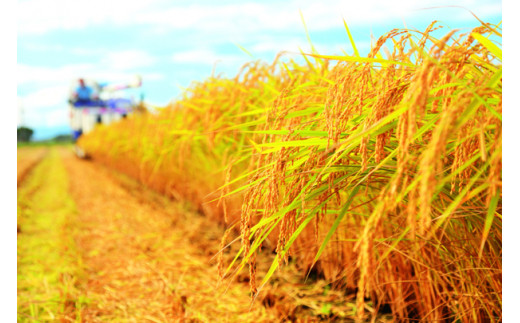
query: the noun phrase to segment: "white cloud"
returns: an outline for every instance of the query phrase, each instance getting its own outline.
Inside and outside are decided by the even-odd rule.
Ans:
[[[176,63],[188,63],[201,64],[212,65],[218,61],[218,63],[231,64],[240,62],[245,60],[243,56],[233,55],[226,55],[218,54],[214,51],[210,49],[196,49],[175,53],[172,57],[172,61]]]
[[[289,41],[282,39],[270,39],[259,42],[247,49],[254,54],[271,53],[277,53],[283,51],[293,54],[300,54],[300,49],[305,53],[311,53],[311,47],[306,39],[293,39]],[[319,42],[313,42],[313,45],[320,54],[326,55],[341,54],[343,50],[348,52],[352,52],[350,43],[345,37],[345,42],[341,43],[333,43],[327,44]],[[370,49],[370,42],[362,41],[356,41],[356,46],[358,50],[366,50]]]
[[[142,73],[144,74],[140,74],[140,75],[145,82],[150,81],[160,81],[165,79],[165,75],[160,73]],[[128,80],[128,78],[124,78],[127,80]]]
[[[257,43],[250,48],[246,48],[253,53],[258,53],[287,51],[298,52],[298,47],[305,51],[310,47],[306,41],[302,40],[294,39],[289,41],[282,39],[266,39]]]
[[[70,87],[66,85],[57,85],[59,86],[54,86],[40,89],[25,96],[20,97],[21,103],[25,109],[29,109],[33,111],[38,110],[45,110],[46,108],[61,104],[65,104],[68,96],[70,93]]]
[[[64,125],[68,125],[67,105],[66,101],[70,92],[69,86],[65,85],[59,85],[40,89],[25,96],[18,96],[19,122],[29,126],[50,127]]]
[[[72,50],[86,54],[102,54],[103,58],[99,62],[91,63],[85,63],[69,64],[58,67],[32,66],[25,64],[17,64],[17,84],[20,85],[30,83],[42,83],[46,84],[56,82],[63,82],[63,80],[76,80],[80,77],[90,77],[112,82],[117,81],[124,81],[131,75],[135,74],[135,70],[141,68],[150,66],[157,62],[157,58],[142,50],[133,50],[115,51],[109,52],[105,50],[98,50],[90,53],[88,49],[83,51],[80,47]],[[161,78],[160,74],[155,73],[150,75],[152,79],[157,80]]]
[[[60,83],[64,80],[74,80],[92,70],[93,64],[74,64],[66,65],[56,68],[37,66],[33,66],[25,64],[17,64],[17,81],[18,85],[31,84],[39,84]]]
[[[18,3],[19,20],[18,27],[19,34],[40,34],[59,29],[80,29],[92,26],[110,25],[125,26],[140,24],[149,26],[158,30],[172,30],[187,29],[194,31],[212,32],[217,36],[248,35],[252,32],[290,30],[302,30],[302,24],[299,13],[300,9],[310,30],[324,30],[334,27],[341,27],[343,17],[350,24],[363,25],[378,24],[393,19],[411,19],[419,14],[417,9],[455,5],[463,6],[475,12],[479,17],[484,18],[490,14],[495,14],[501,12],[501,2],[486,0],[460,0],[456,1],[440,0],[411,0],[393,1],[381,0],[349,1],[335,0],[324,3],[309,0],[285,2],[242,2],[237,4],[209,5],[192,4],[187,6],[173,5],[169,2],[157,0],[152,1],[92,0],[88,3],[80,3],[68,0],[27,0]]]
[[[44,112],[40,111],[24,111],[24,115],[22,123],[25,126],[36,129],[40,128],[61,127],[69,125],[69,112],[65,105],[61,107],[56,108]]]
[[[146,67],[154,64],[157,60],[155,57],[144,51],[140,50],[125,50],[127,51],[110,52],[103,58],[102,63],[107,66],[113,69],[118,70],[131,70],[137,68]]]
[[[471,7],[465,7],[470,10],[480,19],[486,20],[486,16],[497,15],[502,15],[502,10],[501,1],[493,3],[484,3],[475,8]],[[475,20],[474,16],[467,10],[463,10],[457,15],[457,19],[464,20]]]
[[[90,0],[89,3],[69,0],[27,0],[18,2],[18,32],[21,34],[42,34],[53,30],[62,29],[69,30],[85,28],[89,26],[105,24],[118,24],[127,25],[131,23],[139,13],[141,13],[155,3],[161,2],[150,0],[146,1],[102,0]]]
[[[64,81],[72,82],[81,77],[95,79],[99,81],[114,82],[123,82],[133,77],[136,73],[135,69],[152,65],[158,60],[144,51],[136,50],[130,50],[128,51],[114,52],[109,54],[98,63],[89,63],[69,64],[57,67],[35,66],[24,64],[17,64],[17,82],[18,86],[30,84],[35,85],[63,84]],[[164,79],[164,75],[157,73],[143,73],[143,79],[156,80]]]
[[[68,125],[70,121],[69,116],[69,110],[64,108],[58,108],[50,111],[45,114],[45,125],[48,127],[53,127],[65,125]]]

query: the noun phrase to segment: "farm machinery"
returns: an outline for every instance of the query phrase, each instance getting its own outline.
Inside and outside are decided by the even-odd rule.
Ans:
[[[138,75],[132,82],[120,84],[101,83],[80,79],[80,87],[73,91],[69,99],[70,125],[74,142],[76,143],[79,137],[92,131],[97,125],[102,124],[107,125],[125,118],[141,106],[143,97],[141,93],[141,103],[137,102],[133,97],[127,95],[124,90],[141,87],[142,81]],[[81,158],[86,158],[86,153],[75,143],[75,151],[76,155]],[[82,97],[81,90],[88,94],[88,98]]]

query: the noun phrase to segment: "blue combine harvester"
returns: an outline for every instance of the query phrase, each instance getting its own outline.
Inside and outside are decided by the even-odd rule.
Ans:
[[[125,95],[124,90],[132,88],[137,88],[141,86],[141,78],[137,76],[134,81],[127,84],[102,84],[94,82],[87,83],[82,79],[78,80],[80,84],[72,94],[69,100],[70,120],[70,124],[74,141],[75,143],[81,135],[89,133],[99,124],[109,124],[121,120],[134,111],[137,106],[137,102],[132,98]],[[75,151],[78,157],[84,158],[87,154],[77,145],[75,145]]]

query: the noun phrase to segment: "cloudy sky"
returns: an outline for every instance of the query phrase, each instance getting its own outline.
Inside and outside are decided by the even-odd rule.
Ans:
[[[193,81],[202,81],[211,74],[214,64],[217,74],[233,77],[244,63],[258,59],[271,62],[278,52],[285,50],[291,52],[308,51],[309,47],[300,13],[304,17],[312,42],[321,54],[353,53],[343,25],[343,18],[347,22],[360,52],[368,53],[372,34],[375,39],[394,28],[408,27],[423,30],[435,19],[446,27],[444,34],[451,28],[469,31],[480,23],[467,11],[470,10],[486,22],[497,23],[502,20],[502,2],[494,0],[417,0],[389,1],[377,0],[351,1],[347,0],[311,1],[179,1],[156,0],[140,1],[104,0],[77,1],[69,0],[19,0],[16,5],[17,17],[17,122],[36,130],[35,139],[45,139],[69,131],[68,113],[66,100],[74,81],[81,77],[102,82],[119,82],[129,80],[136,74],[142,75],[144,100],[155,105],[164,105],[173,100]],[[244,52],[240,47],[245,48],[252,56]]]

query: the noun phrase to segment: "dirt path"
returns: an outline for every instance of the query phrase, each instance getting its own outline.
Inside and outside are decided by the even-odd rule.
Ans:
[[[81,313],[85,322],[167,322],[188,319],[206,322],[225,321],[275,321],[276,317],[262,306],[254,307],[249,313],[248,284],[233,284],[224,295],[224,285],[217,289],[217,270],[215,262],[210,260],[217,250],[213,245],[217,246],[222,232],[215,228],[211,228],[201,216],[186,212],[182,205],[171,202],[139,187],[133,182],[122,177],[116,178],[107,170],[91,162],[79,160],[67,151],[62,150],[61,155],[70,180],[70,191],[78,210],[77,221],[76,244],[86,269],[85,296],[89,301]]]

